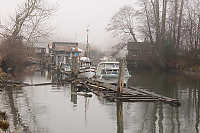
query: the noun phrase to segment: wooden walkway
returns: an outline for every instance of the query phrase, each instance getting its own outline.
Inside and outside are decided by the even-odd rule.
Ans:
[[[178,99],[175,99],[163,96],[158,94],[134,87],[123,88],[122,94],[121,92],[120,95],[117,91],[117,86],[105,83],[100,82],[94,79],[92,80],[80,81],[80,82],[83,86],[84,87],[89,88],[89,90],[95,94],[104,98],[110,101],[114,101],[131,102],[161,102],[169,104],[173,106],[180,106],[180,103]]]

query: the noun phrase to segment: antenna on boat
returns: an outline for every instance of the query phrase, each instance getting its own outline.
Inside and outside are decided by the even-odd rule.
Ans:
[[[89,42],[88,38],[89,26],[88,26],[86,30],[87,34],[87,42],[86,46],[85,55],[87,57],[89,57]]]

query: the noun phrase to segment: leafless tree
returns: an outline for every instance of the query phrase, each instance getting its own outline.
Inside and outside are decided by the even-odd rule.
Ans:
[[[120,9],[113,17],[112,16],[111,23],[106,27],[107,31],[112,31],[115,35],[119,35],[121,36],[125,34],[127,34],[131,36],[134,40],[136,42],[137,42],[136,35],[135,37],[136,27],[136,19],[137,17],[140,13],[133,8],[134,7],[129,6],[125,6],[121,8]]]
[[[11,17],[11,26],[9,25],[1,25],[1,28],[3,28],[4,32],[0,34],[4,37],[11,37],[16,39],[17,37],[18,39],[20,38],[24,39],[28,41],[32,41],[36,40],[41,37],[45,37],[48,36],[49,30],[50,27],[47,27],[47,21],[51,15],[55,12],[55,8],[53,8],[45,7],[45,4],[43,0],[25,0],[23,4],[19,6],[14,17]]]
[[[178,27],[177,40],[177,47],[179,47],[179,45],[181,36],[180,32],[181,34],[182,22],[183,12],[184,0],[181,0],[181,2],[179,14]]]
[[[49,17],[55,12],[54,8],[45,7],[45,4],[43,0],[25,0],[18,8],[14,17],[11,17],[11,25],[5,25],[1,24],[0,27],[2,32],[0,34],[3,38],[3,41],[1,42],[0,49],[1,57],[2,59],[0,63],[3,68],[4,68],[5,72],[10,68],[14,71],[12,72],[19,71],[20,71],[19,68],[23,68],[28,59],[27,56],[31,49],[25,46],[31,44],[34,44],[31,42],[35,42],[38,39],[42,37],[47,37],[50,29],[48,29],[47,24]]]

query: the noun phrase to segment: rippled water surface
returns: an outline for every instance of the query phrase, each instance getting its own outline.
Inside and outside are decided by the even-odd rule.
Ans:
[[[1,109],[7,111],[9,116],[9,120],[11,125],[10,130],[23,130],[23,132],[38,133],[95,133],[199,133],[199,122],[200,90],[199,92],[200,82],[198,79],[188,79],[183,76],[178,77],[171,75],[167,75],[139,74],[135,74],[129,81],[129,85],[134,85],[140,87],[147,88],[151,91],[175,98],[179,98],[181,101],[181,107],[173,107],[167,104],[157,103],[115,103],[109,102],[93,94],[92,98],[86,98],[75,94],[74,88],[70,83],[63,86],[57,85],[35,86],[6,90],[1,93]],[[37,72],[33,75],[26,78],[25,82],[34,84],[37,83],[51,82],[47,73],[48,72]]]

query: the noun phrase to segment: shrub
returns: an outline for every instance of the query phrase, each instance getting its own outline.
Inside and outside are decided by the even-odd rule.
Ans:
[[[9,70],[12,72],[16,72],[16,71],[20,72],[24,70],[24,65],[27,59],[26,56],[26,48],[21,40],[17,39],[8,38],[8,39],[3,40],[0,45],[0,50],[1,62],[1,66],[4,72],[7,72]]]

